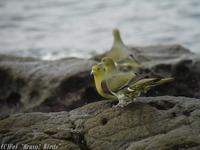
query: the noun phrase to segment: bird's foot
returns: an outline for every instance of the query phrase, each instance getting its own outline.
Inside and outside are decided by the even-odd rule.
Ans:
[[[131,101],[119,100],[118,104],[113,106],[113,108],[120,108],[118,107],[122,108],[128,105],[134,101]]]

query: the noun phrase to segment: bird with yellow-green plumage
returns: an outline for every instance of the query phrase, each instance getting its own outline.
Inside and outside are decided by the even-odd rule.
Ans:
[[[113,35],[113,44],[110,50],[106,53],[106,57],[110,57],[115,61],[117,66],[118,66],[119,70],[125,71],[129,70],[133,70],[138,68],[142,66],[139,62],[136,57],[137,53],[138,53],[136,49],[132,50],[127,46],[126,46],[122,40],[120,33],[121,32],[117,29],[113,29],[112,33]]]
[[[169,82],[173,80],[173,78],[148,78],[147,79],[145,75],[138,75],[132,72],[122,72],[118,70],[116,64],[112,58],[108,57],[103,57],[101,63],[100,63],[92,67],[92,72],[91,72],[94,76],[95,84],[97,91],[102,97],[110,99],[118,99],[119,101],[118,105],[116,106],[124,106],[131,102],[133,99],[139,96],[143,93],[145,93],[153,87],[157,86],[161,84]]]

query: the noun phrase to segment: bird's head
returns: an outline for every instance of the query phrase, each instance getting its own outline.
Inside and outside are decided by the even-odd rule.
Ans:
[[[104,68],[103,68],[102,64],[100,64],[92,66],[92,69],[90,74],[96,76],[100,76],[104,74],[105,72]]]
[[[104,57],[104,59],[103,57],[101,61],[107,71],[113,71],[117,69],[116,64],[116,62],[110,57]]]

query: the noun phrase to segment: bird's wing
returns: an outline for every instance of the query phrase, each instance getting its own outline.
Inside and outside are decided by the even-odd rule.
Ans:
[[[170,82],[174,80],[174,78],[168,77],[169,78],[165,78],[155,81],[157,82],[153,82],[153,83],[148,86],[150,87],[154,87],[158,85]]]
[[[137,76],[133,73],[115,73],[117,74],[108,75],[110,76],[105,79],[108,87],[111,91],[116,92],[121,89],[128,84],[129,84],[130,81],[134,79],[132,78],[134,78]]]
[[[166,78],[162,79],[158,78],[145,78],[147,79],[142,79],[135,83],[129,86],[129,89],[136,90],[143,90],[147,91],[151,88],[156,86],[162,84],[173,81],[173,78]]]

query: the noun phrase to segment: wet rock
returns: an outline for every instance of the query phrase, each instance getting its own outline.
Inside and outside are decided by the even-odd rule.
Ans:
[[[89,74],[91,66],[97,62],[94,61],[75,58],[70,58],[52,61],[44,61],[31,58],[24,58],[12,56],[0,55],[0,114],[8,114],[17,112],[30,111],[40,111],[44,112],[55,111],[70,110],[76,108],[85,104],[98,98],[98,96],[94,89],[92,77]]]
[[[95,102],[73,110],[69,112],[43,113],[25,113],[15,114],[1,120],[0,121],[0,143],[27,144],[39,144],[43,145],[46,143],[56,144],[61,149],[89,149],[93,150],[112,149],[118,149],[123,150],[127,149],[142,150],[144,149],[149,150],[155,149],[170,150],[185,149],[189,150],[198,149],[200,146],[200,99],[180,97],[162,96],[160,97],[143,97],[137,98],[136,102],[129,105],[123,108],[111,108],[115,101],[103,101]]]

